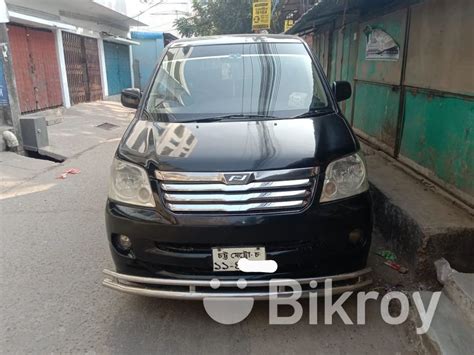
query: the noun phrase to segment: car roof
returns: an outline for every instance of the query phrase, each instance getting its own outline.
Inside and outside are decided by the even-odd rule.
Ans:
[[[289,35],[251,34],[240,34],[236,35],[227,35],[211,36],[179,39],[174,41],[170,44],[170,47],[196,46],[209,45],[238,44],[259,42],[260,43],[299,43],[303,42],[302,39],[296,36]]]

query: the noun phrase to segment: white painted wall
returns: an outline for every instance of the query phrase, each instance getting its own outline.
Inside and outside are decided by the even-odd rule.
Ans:
[[[60,29],[56,29],[55,32],[56,47],[58,64],[59,70],[61,90],[62,96],[63,106],[67,108],[71,107],[71,103],[70,99],[66,69],[63,44],[62,36],[62,32]]]
[[[98,39],[98,43],[99,61],[100,67],[101,81],[103,96],[104,98],[108,96],[109,96],[108,89],[108,85],[106,69],[105,60],[105,53],[103,39]]]
[[[0,0],[0,23],[6,23],[9,21],[7,7],[5,1],[6,0]]]
[[[105,7],[106,7],[123,14],[126,14],[127,10],[127,2],[141,2],[141,0],[90,0],[92,1]]]

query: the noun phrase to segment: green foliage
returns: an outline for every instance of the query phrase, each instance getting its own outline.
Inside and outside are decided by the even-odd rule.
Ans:
[[[279,1],[273,0],[272,3],[274,7],[272,15],[270,32],[273,33],[283,33],[284,29],[284,15],[286,14],[283,10],[283,6],[286,2],[282,0]]]
[[[197,0],[193,0],[193,16],[186,18],[181,18],[175,21],[175,25],[178,31],[183,37],[216,35],[223,34],[252,33],[251,0],[208,0],[207,4],[203,4]]]

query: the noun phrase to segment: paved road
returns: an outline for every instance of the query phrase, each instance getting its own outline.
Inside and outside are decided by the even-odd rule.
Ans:
[[[105,234],[103,211],[107,188],[108,170],[118,140],[111,139],[68,160],[61,165],[49,167],[3,196],[1,202],[1,299],[0,306],[1,334],[0,351],[4,353],[21,352],[49,353],[54,352],[141,353],[267,353],[271,352],[290,353],[392,353],[413,351],[413,346],[406,338],[407,326],[389,326],[380,319],[377,303],[369,303],[368,324],[364,326],[345,326],[337,318],[334,325],[309,325],[307,303],[304,308],[305,315],[299,323],[291,326],[268,326],[268,303],[258,303],[248,318],[240,324],[229,326],[219,324],[210,319],[199,302],[186,302],[141,298],[114,292],[101,286],[101,269],[112,266]],[[63,180],[54,178],[69,167],[80,168],[81,173]],[[355,300],[351,299],[347,308],[349,315],[355,320]]]

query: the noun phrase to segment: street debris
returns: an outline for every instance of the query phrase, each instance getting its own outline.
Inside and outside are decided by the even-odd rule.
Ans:
[[[404,267],[399,264],[389,260],[388,260],[384,262],[384,264],[393,269],[397,271],[402,274],[406,274],[408,272],[408,268]]]
[[[69,174],[73,175],[81,173],[80,172],[80,170],[76,168],[70,168],[56,178],[59,179],[66,179]]]
[[[390,261],[394,261],[397,259],[396,255],[392,252],[388,250],[380,250],[374,253],[379,256],[380,256],[385,259]]]
[[[404,267],[394,261],[398,258],[397,257],[396,254],[389,250],[380,250],[375,252],[375,254],[385,259],[385,260],[384,264],[389,267],[399,272],[400,273],[405,274],[408,272],[408,268]]]

